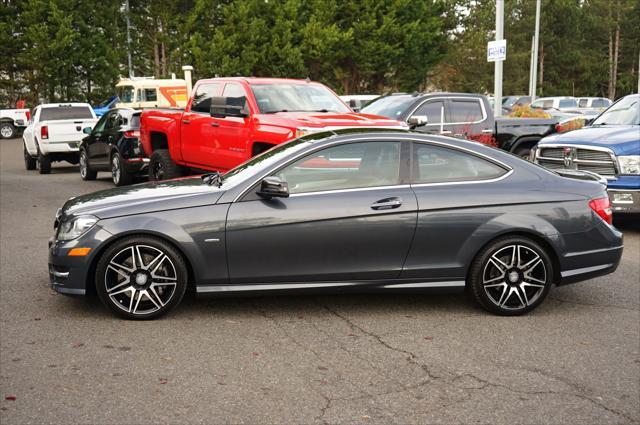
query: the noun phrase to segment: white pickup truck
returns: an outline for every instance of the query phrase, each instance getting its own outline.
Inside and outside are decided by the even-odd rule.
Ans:
[[[43,104],[36,107],[32,117],[23,133],[25,166],[28,171],[38,168],[40,174],[48,174],[51,170],[51,163],[55,161],[66,161],[76,165],[79,161],[79,146],[81,141],[93,127],[97,121],[96,115],[90,105],[86,103],[70,103],[66,104]]]
[[[0,109],[0,139],[10,139],[19,136],[26,126],[30,116],[30,112],[29,109]]]

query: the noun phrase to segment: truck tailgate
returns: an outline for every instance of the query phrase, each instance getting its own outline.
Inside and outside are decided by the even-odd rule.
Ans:
[[[84,127],[93,127],[97,121],[97,119],[79,119],[75,120],[71,119],[72,120],[65,120],[45,121],[41,123],[41,127],[47,126],[48,132],[48,143],[62,143],[79,142],[86,136],[83,132]]]

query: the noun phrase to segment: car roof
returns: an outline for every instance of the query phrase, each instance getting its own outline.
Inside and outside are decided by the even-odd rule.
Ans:
[[[253,77],[245,77],[239,76],[237,77],[218,77],[206,79],[199,80],[199,82],[205,82],[228,81],[232,82],[235,81],[239,81],[244,82],[248,84],[274,84],[278,83],[301,84],[320,84],[320,83],[306,79],[277,78]]]
[[[39,107],[44,108],[64,107],[81,106],[91,107],[88,103],[70,102],[67,102],[63,103],[47,103],[38,105]]]

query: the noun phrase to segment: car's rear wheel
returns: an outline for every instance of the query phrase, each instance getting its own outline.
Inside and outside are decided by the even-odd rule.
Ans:
[[[130,173],[127,172],[123,165],[123,161],[121,156],[117,151],[112,154],[111,160],[111,166],[112,180],[115,186],[123,186],[131,184],[133,177]]]
[[[517,236],[498,239],[485,248],[476,258],[472,264],[470,271],[470,286],[475,299],[483,307],[489,311],[502,315],[518,315],[526,313],[537,307],[547,295],[552,284],[554,275],[553,266],[549,255],[541,245],[528,238]]]
[[[37,167],[39,174],[49,174],[51,171],[51,162],[50,158],[46,155],[39,153],[37,159]]]
[[[0,138],[5,139],[9,139],[14,137],[17,135],[17,131],[15,126],[8,122],[2,122],[4,123],[0,123]]]
[[[184,174],[184,169],[172,160],[169,151],[166,149],[158,149],[153,152],[150,157],[149,168],[149,179],[152,181],[158,181],[180,177]]]
[[[82,180],[95,180],[97,176],[97,171],[91,170],[89,162],[88,154],[87,154],[86,150],[82,149],[81,148],[79,158],[79,169]]]
[[[36,168],[36,159],[31,156],[28,152],[26,147],[27,146],[23,144],[23,148],[24,160],[26,170],[35,170]]]
[[[188,275],[186,265],[180,253],[161,239],[144,236],[132,236],[118,242],[106,250],[99,261],[96,270],[96,288],[101,301],[115,313],[127,319],[146,320],[159,317],[167,313],[180,303],[186,290]]]

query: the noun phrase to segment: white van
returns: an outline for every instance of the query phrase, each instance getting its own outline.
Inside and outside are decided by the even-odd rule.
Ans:
[[[152,77],[135,77],[131,78],[121,78],[116,85],[116,90],[119,100],[114,107],[139,109],[146,108],[185,108],[188,98],[187,83],[185,79],[156,79]]]

